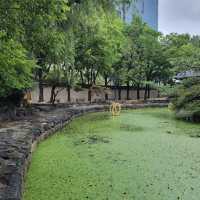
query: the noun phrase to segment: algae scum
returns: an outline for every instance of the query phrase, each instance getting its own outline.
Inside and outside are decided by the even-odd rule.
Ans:
[[[131,111],[123,111],[121,116],[113,118],[109,113],[101,113],[89,114],[83,117],[76,119],[60,133],[41,143],[33,156],[31,165],[26,178],[24,200],[82,200],[86,199],[95,200],[188,200],[200,200],[200,138],[196,137],[200,134],[200,126],[175,120],[170,112],[166,109],[142,109]]]

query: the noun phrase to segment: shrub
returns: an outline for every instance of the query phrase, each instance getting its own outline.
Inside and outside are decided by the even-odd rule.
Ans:
[[[7,39],[4,34],[0,31],[0,104],[5,103],[8,101],[16,101],[21,94],[21,90],[22,91],[27,88],[31,87],[32,81],[32,71],[35,66],[35,62],[31,59],[28,58],[26,50],[23,48],[21,44],[12,39]]]
[[[160,93],[161,96],[168,97],[170,98],[173,97],[176,89],[177,88],[173,85],[168,84],[166,85],[162,85],[158,87],[158,89]]]
[[[178,118],[181,118],[192,121],[200,122],[200,78],[194,78],[192,79],[188,79],[184,81],[183,82],[181,85],[176,88],[173,99],[172,100],[173,107],[175,111]]]

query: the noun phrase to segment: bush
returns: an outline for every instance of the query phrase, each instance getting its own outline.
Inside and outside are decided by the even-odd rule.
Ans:
[[[174,98],[172,100],[173,107],[175,111],[178,118],[180,118],[192,121],[199,122],[200,122],[200,78],[194,78],[192,79],[188,79],[184,81],[183,82],[180,86],[177,87],[174,94]]]
[[[161,96],[165,97],[169,97],[169,98],[173,97],[175,92],[176,88],[174,85],[166,84],[168,85],[163,85],[158,87],[158,89],[160,93]]]
[[[11,109],[13,109],[15,106],[19,107],[22,101],[24,94],[24,92],[19,90],[12,90],[14,91],[10,91],[10,94],[0,98],[0,108],[3,107],[7,107]]]
[[[36,66],[34,61],[33,60],[28,58],[26,50],[23,48],[21,44],[12,39],[7,39],[4,34],[0,31],[0,104],[13,101],[14,105],[16,103],[15,101],[17,100],[20,95],[21,97],[21,92],[25,89],[31,87],[32,83],[32,71],[35,66]]]

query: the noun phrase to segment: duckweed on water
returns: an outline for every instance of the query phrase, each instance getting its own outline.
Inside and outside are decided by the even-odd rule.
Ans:
[[[59,134],[52,137],[40,144],[36,152],[33,154],[32,163],[26,178],[24,200],[82,200],[86,199],[95,200],[176,200],[199,200],[200,196],[200,139],[195,137],[190,137],[190,135],[200,135],[200,126],[197,125],[175,120],[172,114],[166,109],[143,109],[131,111],[123,111],[120,117],[111,117],[109,113],[102,113],[90,114],[75,120]]]

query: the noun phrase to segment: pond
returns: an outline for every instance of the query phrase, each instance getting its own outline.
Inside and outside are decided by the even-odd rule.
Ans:
[[[113,117],[108,113],[100,113],[88,114],[75,120],[63,130],[40,144],[33,155],[31,164],[25,182],[25,190],[23,200],[82,200],[86,199],[95,200],[188,200],[199,200],[200,194],[200,138],[196,137],[200,134],[200,125],[187,123],[182,121],[175,120],[173,114],[167,109],[153,108],[155,109],[144,109],[123,111],[119,117]]]

